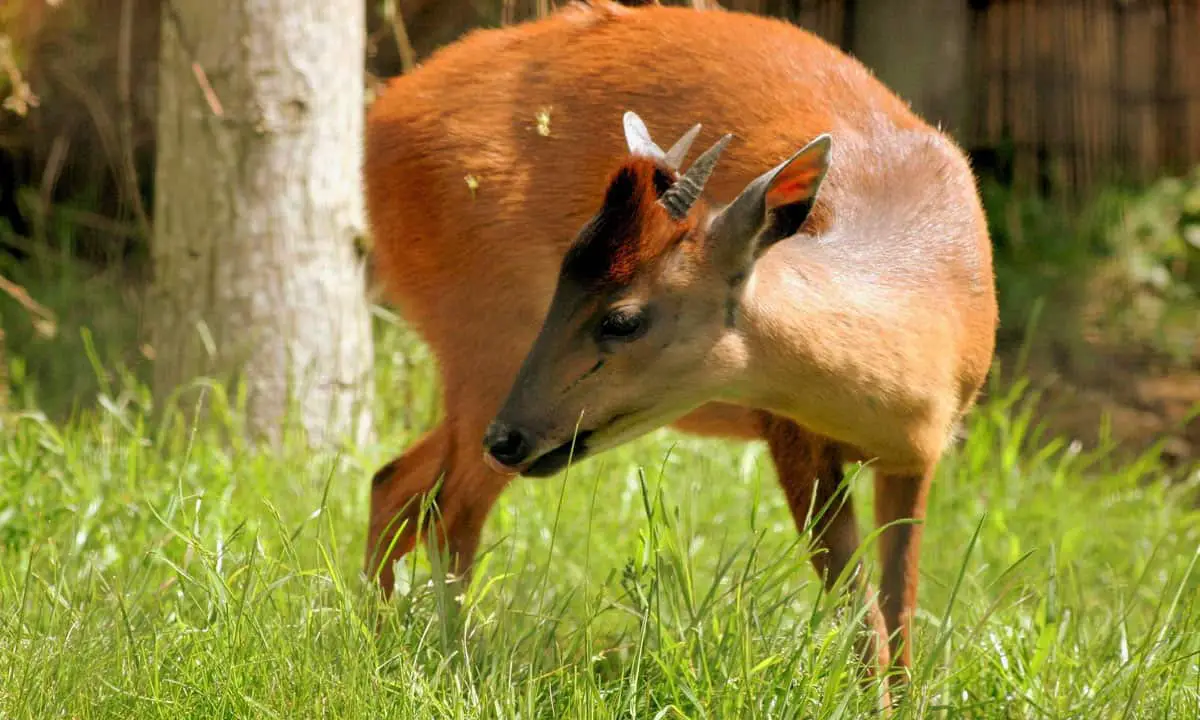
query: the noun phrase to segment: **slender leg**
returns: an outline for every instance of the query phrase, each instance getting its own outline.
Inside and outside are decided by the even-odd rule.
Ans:
[[[835,445],[804,430],[792,422],[776,418],[764,422],[766,437],[788,502],[798,529],[803,532],[807,521],[811,516],[813,535],[819,551],[811,559],[827,589],[831,589],[838,576],[847,568],[860,543],[851,495],[842,484],[841,454]],[[884,621],[873,599],[861,565],[855,569],[849,588],[870,603],[868,617],[869,631],[859,645],[860,654],[871,675],[889,664]]]
[[[470,584],[481,534],[492,507],[512,479],[492,472],[480,459],[481,453],[472,453],[471,458],[457,458],[453,464],[455,471],[453,484],[448,483],[442,495],[444,499],[442,521],[436,533],[431,534],[430,551],[444,554],[449,562],[447,570],[454,575],[459,587],[464,588]]]
[[[417,526],[422,504],[443,473],[449,451],[449,427],[443,422],[409,447],[404,453],[381,468],[373,478],[366,549],[365,568],[369,575],[378,572],[378,580],[385,597],[391,597],[395,580],[393,565],[414,547],[417,536]]]
[[[379,571],[379,582],[386,597],[390,597],[394,584],[393,564],[413,549],[419,537],[424,537],[431,552],[445,553],[451,562],[447,568],[464,588],[468,584],[482,529],[492,506],[511,479],[492,472],[482,461],[482,451],[475,452],[478,443],[450,443],[451,427],[443,423],[420,439],[403,454],[380,469],[373,480],[370,520],[368,532],[366,565],[368,572]],[[422,520],[419,513],[435,498],[437,508]],[[461,452],[453,453],[454,446],[464,448]],[[436,486],[436,498],[428,497]]]
[[[892,658],[896,665],[892,680],[906,681],[907,670],[911,667],[911,623],[916,604],[920,548],[928,493],[932,471],[921,475],[878,475],[875,481],[876,522],[881,527],[898,520],[903,521],[885,529],[880,538],[880,554],[882,566],[881,595],[882,610],[890,640]]]

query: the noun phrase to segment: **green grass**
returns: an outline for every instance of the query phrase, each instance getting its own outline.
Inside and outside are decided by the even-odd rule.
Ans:
[[[132,376],[116,372],[95,381],[103,396],[61,421],[29,410],[3,420],[0,439],[0,718],[383,718],[612,718],[864,717],[872,699],[856,682],[851,624],[819,587],[761,445],[705,441],[664,431],[589,461],[552,480],[521,480],[505,494],[487,524],[480,570],[457,619],[438,612],[448,594],[433,585],[427,557],[417,553],[394,603],[382,605],[360,573],[370,473],[433,421],[437,411],[429,360],[409,336],[380,321],[380,445],[321,454],[291,442],[275,454],[220,440],[238,415],[217,387],[214,425],[151,424],[148,395]],[[999,388],[970,420],[968,438],[945,460],[933,489],[923,557],[914,682],[900,717],[1061,718],[1186,718],[1200,715],[1200,516],[1194,501],[1197,482],[1169,483],[1151,455],[1129,466],[1040,435],[1031,420],[1032,396]],[[851,471],[859,518],[871,518],[870,468]]]

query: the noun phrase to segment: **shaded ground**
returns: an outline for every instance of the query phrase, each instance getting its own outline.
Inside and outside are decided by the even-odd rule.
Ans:
[[[1125,353],[1110,347],[1086,346],[1086,361],[1054,353],[1053,348],[1035,347],[1030,354],[1026,372],[1032,386],[1042,392],[1038,418],[1051,436],[1064,436],[1080,441],[1085,447],[1096,447],[1106,440],[1115,444],[1120,455],[1137,455],[1162,440],[1164,459],[1184,471],[1200,462],[1200,363],[1187,365],[1157,361],[1141,354]],[[1008,368],[1017,365],[1020,353],[1015,349],[1004,349],[1000,354],[1002,366]]]

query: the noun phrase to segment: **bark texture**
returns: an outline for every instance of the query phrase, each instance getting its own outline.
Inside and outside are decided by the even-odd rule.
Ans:
[[[293,400],[314,444],[354,429],[354,442],[371,435],[372,345],[362,260],[355,246],[364,229],[360,176],[363,97],[364,7],[361,0],[209,0],[162,4],[153,254],[155,277],[150,314],[155,361],[154,390],[161,399],[198,375],[245,381],[251,432],[277,438],[282,417]]]

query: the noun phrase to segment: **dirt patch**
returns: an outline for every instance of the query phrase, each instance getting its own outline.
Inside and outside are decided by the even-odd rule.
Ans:
[[[1092,449],[1110,441],[1120,455],[1137,455],[1162,442],[1164,462],[1185,471],[1200,464],[1200,363],[1188,366],[1167,365],[1150,358],[1093,346],[1088,349],[1086,363],[1046,351],[1031,361],[1025,373],[1040,392],[1039,418],[1051,436],[1066,436]],[[1003,351],[1001,355],[1005,367],[1015,366],[1017,351]]]

